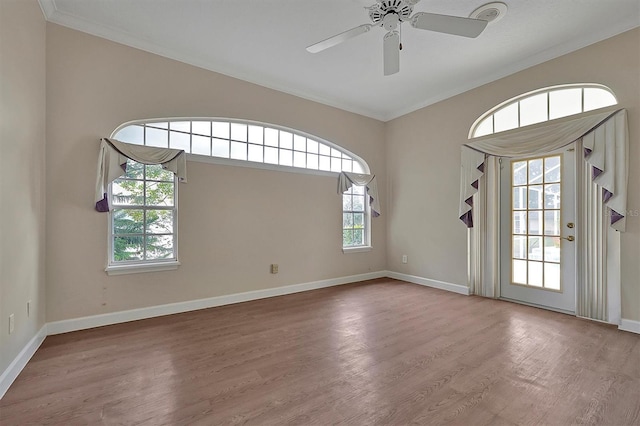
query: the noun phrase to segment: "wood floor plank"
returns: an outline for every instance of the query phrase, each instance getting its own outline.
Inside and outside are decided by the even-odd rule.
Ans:
[[[0,402],[0,425],[5,426],[32,424],[55,425],[201,425],[234,424],[263,425],[394,425],[417,424],[488,425],[537,425],[592,424],[618,426],[640,424],[640,337],[614,327],[520,305],[477,297],[468,297],[389,279],[382,279],[48,337]]]

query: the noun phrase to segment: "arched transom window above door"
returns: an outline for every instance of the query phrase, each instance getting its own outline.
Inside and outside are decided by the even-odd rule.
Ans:
[[[586,83],[554,86],[540,89],[517,96],[494,107],[479,117],[471,127],[469,135],[469,139],[488,135],[540,123],[615,105],[618,103],[616,97],[608,87],[598,84]]]

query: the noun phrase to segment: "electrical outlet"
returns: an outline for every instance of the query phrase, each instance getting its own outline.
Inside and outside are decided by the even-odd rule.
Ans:
[[[402,262],[403,264],[407,264],[408,262],[408,257],[405,253],[405,255],[402,255]]]
[[[27,310],[27,317],[30,317],[31,307],[31,300],[29,300],[28,299],[26,308]]]
[[[9,334],[11,334],[14,332],[15,326],[15,321],[14,314],[10,314],[9,317]]]
[[[279,271],[279,265],[277,264],[271,264],[271,273],[273,274],[277,274]]]

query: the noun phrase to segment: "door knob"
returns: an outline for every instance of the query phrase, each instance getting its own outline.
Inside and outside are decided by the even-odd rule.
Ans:
[[[572,242],[576,239],[575,238],[574,236],[569,236],[567,237],[561,237],[562,239],[566,239],[568,241]]]
[[[571,229],[574,228],[575,225],[573,224],[575,223],[569,222],[566,226]]]

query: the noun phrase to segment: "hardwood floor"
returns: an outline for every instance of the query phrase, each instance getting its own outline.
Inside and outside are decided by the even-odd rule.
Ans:
[[[48,337],[0,403],[1,426],[33,424],[79,425],[145,425],[286,424],[305,425],[354,424],[563,425],[567,424],[640,425],[640,337],[609,326],[524,306],[477,297],[468,297],[388,279],[360,283]]]

